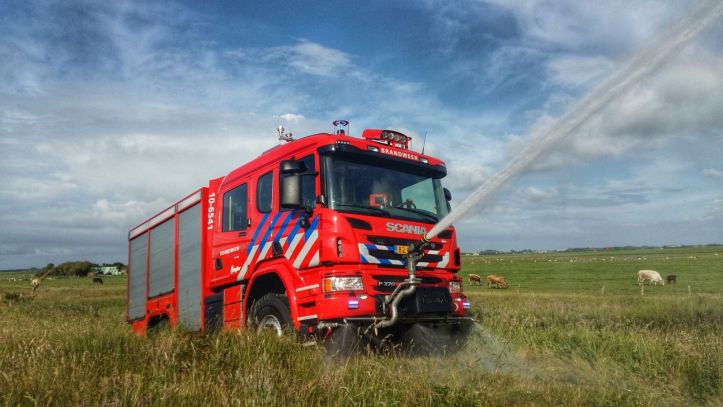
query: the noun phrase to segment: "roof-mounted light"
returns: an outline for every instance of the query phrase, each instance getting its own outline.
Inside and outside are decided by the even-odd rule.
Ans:
[[[333,131],[335,135],[345,135],[349,134],[349,121],[345,120],[336,120],[332,122],[333,126]]]
[[[408,149],[411,138],[399,132],[392,130],[366,129],[363,133],[363,139],[372,140],[384,144],[403,149]]]

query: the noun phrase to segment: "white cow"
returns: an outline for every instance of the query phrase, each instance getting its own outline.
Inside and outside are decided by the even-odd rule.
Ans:
[[[638,273],[638,284],[641,285],[646,281],[649,281],[649,284],[656,285],[659,283],[662,285],[665,285],[665,283],[658,272],[653,270],[640,270]]]

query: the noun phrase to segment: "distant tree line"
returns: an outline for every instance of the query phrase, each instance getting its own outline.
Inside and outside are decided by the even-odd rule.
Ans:
[[[93,272],[93,268],[99,265],[97,264],[86,261],[72,261],[70,262],[66,262],[56,266],[52,263],[50,263],[35,273],[36,278],[47,273],[47,276],[68,277],[72,276],[79,277],[84,277]],[[127,269],[125,264],[118,262],[113,263],[103,263],[103,266],[115,266],[121,269]]]
[[[617,251],[624,250],[639,250],[662,249],[682,249],[698,247],[714,247],[721,246],[721,244],[715,243],[714,244],[698,245],[676,245],[654,246],[629,246],[613,246],[600,248],[590,247],[579,247],[569,248],[562,250],[554,250],[544,251],[527,249],[521,250],[498,251],[498,250],[487,249],[479,251],[478,254],[482,256],[487,255],[510,254],[520,254],[533,253],[548,252],[552,253],[581,252]]]

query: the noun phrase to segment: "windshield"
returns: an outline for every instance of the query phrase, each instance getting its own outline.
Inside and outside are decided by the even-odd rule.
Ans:
[[[325,156],[325,182],[329,207],[338,211],[355,212],[378,216],[400,218],[423,222],[435,223],[448,213],[448,207],[440,180],[429,176],[361,162],[356,158],[332,156]]]

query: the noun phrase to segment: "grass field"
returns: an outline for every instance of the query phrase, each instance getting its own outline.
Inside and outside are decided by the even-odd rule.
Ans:
[[[124,319],[125,278],[106,278],[104,286],[94,286],[89,279],[57,279],[45,282],[35,300],[18,299],[16,294],[29,294],[29,283],[23,274],[0,273],[0,404],[6,405],[343,405],[722,405],[723,393],[723,246],[689,249],[464,257],[464,274],[503,274],[512,284],[506,291],[465,285],[481,324],[476,328],[467,347],[456,355],[427,357],[363,356],[341,360],[328,358],[321,349],[288,339],[237,332],[207,335],[173,333],[144,338],[132,336]],[[646,288],[643,296],[635,282],[638,269],[653,269],[678,276],[678,284]]]

